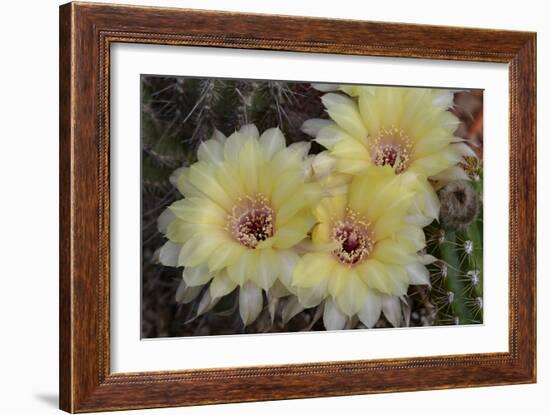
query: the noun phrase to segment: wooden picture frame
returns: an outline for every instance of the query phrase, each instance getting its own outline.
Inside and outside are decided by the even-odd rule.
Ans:
[[[536,33],[280,16],[82,3],[70,3],[60,7],[60,408],[69,412],[83,412],[329,396],[526,383],[536,382]],[[109,274],[110,259],[109,184],[109,90],[110,46],[117,42],[129,43],[202,46],[449,60],[505,63],[509,65],[510,144],[509,335],[509,352],[412,358],[295,364],[276,366],[135,373],[110,373]]]

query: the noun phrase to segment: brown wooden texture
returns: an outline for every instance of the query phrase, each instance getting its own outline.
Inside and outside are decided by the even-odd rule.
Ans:
[[[535,288],[536,282],[536,37],[534,33],[432,26],[229,13],[80,3],[62,5],[60,12],[60,407],[70,412],[193,405],[212,403],[282,399],[534,382],[536,378]],[[110,372],[109,325],[109,71],[110,45],[115,42],[142,43],[274,50],[509,63],[510,75],[510,313],[509,352],[485,354],[327,363],[309,363],[296,365],[120,374]]]

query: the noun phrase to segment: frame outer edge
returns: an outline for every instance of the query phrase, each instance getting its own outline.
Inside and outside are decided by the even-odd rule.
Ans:
[[[523,302],[519,312],[520,334],[519,358],[503,359],[501,364],[493,366],[495,376],[503,376],[497,381],[484,371],[471,372],[471,379],[453,378],[434,385],[429,382],[415,388],[400,383],[399,379],[404,373],[393,370],[395,386],[361,384],[361,379],[373,379],[365,370],[359,370],[348,379],[355,381],[349,390],[333,389],[333,376],[348,378],[352,369],[347,366],[316,374],[302,373],[325,383],[317,387],[298,382],[301,391],[276,393],[276,385],[288,390],[288,380],[274,374],[267,376],[258,368],[250,375],[242,374],[243,367],[228,371],[228,376],[215,377],[205,371],[205,376],[183,382],[164,382],[157,373],[145,378],[128,374],[104,378],[100,359],[110,355],[101,353],[108,344],[92,337],[106,335],[98,321],[109,315],[98,315],[104,287],[95,278],[95,271],[101,267],[100,250],[96,244],[101,232],[100,205],[108,200],[95,200],[96,191],[101,192],[101,158],[95,145],[101,142],[97,130],[101,105],[90,98],[97,94],[101,69],[100,46],[103,31],[121,26],[126,11],[130,19],[125,36],[139,36],[137,43],[144,42],[145,35],[160,18],[169,19],[165,27],[179,34],[186,22],[168,18],[166,9],[133,7],[88,3],[72,3],[60,6],[60,366],[60,408],[68,412],[83,412],[282,399],[478,386],[533,382],[536,378],[536,319],[535,315],[536,255],[535,243],[536,208],[530,204],[536,200],[536,141],[536,38],[533,33],[503,32],[505,39],[491,46],[496,54],[483,54],[475,43],[473,48],[457,51],[425,47],[378,51],[362,44],[352,51],[344,48],[338,53],[380,54],[384,56],[423,57],[515,63],[520,77],[515,97],[518,108],[525,110],[518,115],[519,167],[526,172],[520,181],[524,188],[517,193],[523,211],[519,213],[519,228],[528,234],[520,244],[522,277],[519,301]],[[254,27],[255,19],[263,21],[267,18],[235,13],[232,18],[245,17],[244,36],[232,39],[204,35],[203,30],[192,27],[207,18],[216,21],[216,12],[185,11],[191,14],[191,38],[203,37],[210,46],[299,50],[330,52],[326,45],[306,39],[301,43],[270,43],[268,39],[253,39],[246,44],[246,33]],[[316,24],[318,32],[332,21],[304,18],[295,18]],[[364,23],[374,28],[391,26],[395,31],[401,26],[381,23]],[[241,391],[256,389],[258,398],[242,397]],[[435,365],[431,372],[441,377],[446,365]],[[167,40],[160,42],[153,40],[149,43],[176,43],[169,33],[163,33]],[[423,369],[421,365],[415,368],[395,368],[415,374]],[[493,39],[496,32],[479,31]],[[153,19],[148,21],[138,17],[140,12]],[[222,395],[219,399],[213,399],[209,392]],[[468,59],[470,49],[476,57]],[[470,35],[477,31],[465,29]],[[222,379],[231,380],[226,386]]]
[[[68,412],[74,412],[74,393],[73,341],[72,300],[73,296],[72,277],[72,254],[73,250],[71,233],[72,227],[72,186],[73,130],[74,117],[73,104],[73,86],[74,32],[73,5],[69,3],[59,6],[59,154],[59,168],[60,172],[59,181],[59,248],[60,252],[59,263],[59,408]]]
[[[529,277],[524,279],[529,288],[529,298],[525,300],[529,307],[520,308],[525,314],[528,329],[532,332],[526,335],[526,361],[527,377],[532,384],[537,382],[537,246],[537,119],[537,34],[533,33],[529,40],[519,52],[517,58],[522,64],[520,81],[521,91],[518,98],[524,111],[520,117],[522,137],[520,139],[525,146],[522,159],[526,172],[523,180],[528,182],[523,186],[526,193],[522,197],[529,201],[527,208],[530,212],[524,211],[520,213],[525,226],[523,230],[525,249],[528,253],[522,264],[522,269],[529,273]]]

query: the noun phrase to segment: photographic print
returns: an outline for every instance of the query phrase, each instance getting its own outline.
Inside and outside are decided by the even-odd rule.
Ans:
[[[427,87],[333,84],[288,81],[204,78],[154,75],[141,75],[141,256],[142,262],[141,337],[148,338],[462,325],[483,324],[483,91]]]

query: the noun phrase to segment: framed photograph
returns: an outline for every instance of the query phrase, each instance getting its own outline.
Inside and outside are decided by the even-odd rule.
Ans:
[[[60,407],[69,413],[526,383],[536,382],[536,34],[525,32],[98,4],[70,3],[60,7]]]

